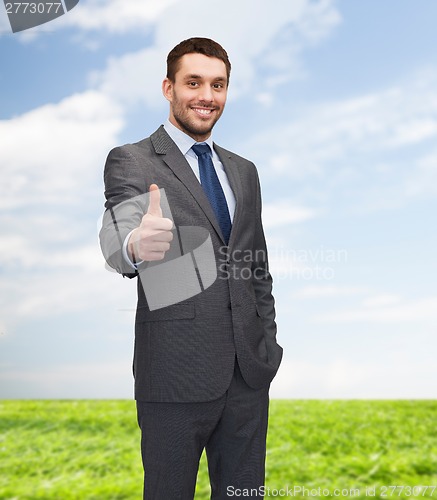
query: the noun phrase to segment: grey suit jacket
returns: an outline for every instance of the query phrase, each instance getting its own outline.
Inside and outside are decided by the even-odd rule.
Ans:
[[[108,264],[123,275],[131,278],[139,275],[124,261],[121,250],[122,243],[130,231],[138,226],[147,208],[144,195],[153,182],[165,190],[175,226],[195,226],[205,228],[210,234],[217,267],[217,277],[211,286],[187,300],[155,310],[150,310],[143,287],[138,279],[138,300],[135,327],[134,363],[135,395],[137,400],[164,402],[197,402],[213,400],[221,396],[229,386],[236,356],[245,381],[255,389],[269,384],[277,371],[282,357],[282,348],[277,344],[272,279],[268,269],[266,245],[261,220],[261,199],[259,181],[255,166],[250,162],[216,145],[214,147],[223,164],[236,199],[236,206],[229,244],[225,245],[217,220],[200,184],[188,163],[176,145],[161,126],[153,135],[139,142],[115,148],[108,154],[104,176],[105,183],[106,209],[100,234],[101,247]]]

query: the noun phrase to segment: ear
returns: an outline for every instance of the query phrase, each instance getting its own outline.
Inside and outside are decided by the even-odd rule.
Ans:
[[[172,102],[173,94],[173,83],[167,78],[165,78],[162,84],[162,92],[165,98],[170,102]]]

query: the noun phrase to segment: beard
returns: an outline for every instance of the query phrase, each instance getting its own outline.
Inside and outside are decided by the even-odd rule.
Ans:
[[[209,135],[213,128],[219,117],[219,116],[214,120],[210,123],[197,123],[193,120],[188,117],[177,114],[174,114],[175,119],[181,129],[191,137],[195,138],[201,136]]]
[[[223,109],[217,106],[212,106],[201,101],[196,103],[185,104],[180,101],[174,93],[174,97],[171,108],[172,114],[180,129],[196,140],[200,137],[208,136],[211,132],[215,124],[221,116]],[[205,119],[195,115],[195,113],[191,108],[191,106],[197,106],[207,108],[213,110],[214,117],[205,117]]]

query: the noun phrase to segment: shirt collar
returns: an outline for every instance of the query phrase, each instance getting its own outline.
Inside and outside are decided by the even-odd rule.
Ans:
[[[191,137],[175,126],[167,119],[164,124],[164,128],[172,140],[173,140],[184,156],[190,151],[192,146],[197,142]],[[212,134],[204,141],[201,142],[209,145],[212,151],[214,151],[213,146]]]

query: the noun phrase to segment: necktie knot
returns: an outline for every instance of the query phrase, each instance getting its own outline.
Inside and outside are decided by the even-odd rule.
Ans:
[[[211,149],[209,145],[205,143],[199,143],[201,144],[196,144],[192,146],[192,149],[198,157],[206,154],[211,155]]]

